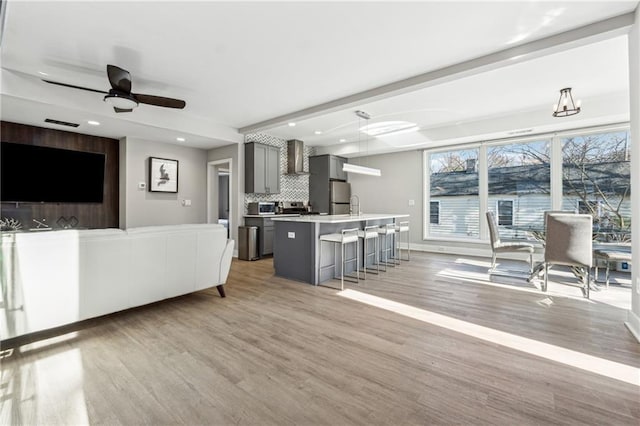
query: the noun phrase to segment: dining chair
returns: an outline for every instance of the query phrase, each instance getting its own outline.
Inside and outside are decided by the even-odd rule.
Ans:
[[[588,214],[579,214],[563,212],[545,212],[545,240],[544,263],[544,282],[542,290],[547,292],[549,269],[550,265],[559,265],[582,269],[581,273],[576,274],[583,282],[582,292],[585,297],[589,299],[589,290],[591,278],[591,271],[593,255],[592,250],[592,216]]]
[[[532,244],[524,242],[502,242],[499,233],[498,223],[494,212],[490,211],[486,211],[486,217],[488,222],[490,239],[492,252],[492,263],[489,272],[491,274],[496,272],[496,261],[498,254],[507,253],[524,253],[529,255],[529,273],[531,273],[533,269],[533,259],[534,247]]]

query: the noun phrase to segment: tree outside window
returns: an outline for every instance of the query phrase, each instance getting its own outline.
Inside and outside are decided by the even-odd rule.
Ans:
[[[630,206],[631,181],[630,176],[630,149],[629,132],[624,131],[568,137],[562,140],[563,162],[563,208],[569,210],[574,209],[578,212],[592,214],[594,226],[598,239],[607,240],[627,240],[630,236],[631,211]]]

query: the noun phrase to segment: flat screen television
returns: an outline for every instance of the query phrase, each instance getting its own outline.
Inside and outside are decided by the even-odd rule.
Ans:
[[[105,164],[105,154],[95,153],[39,146],[2,142],[0,146],[0,200],[4,202],[34,202],[99,203],[103,202]]]

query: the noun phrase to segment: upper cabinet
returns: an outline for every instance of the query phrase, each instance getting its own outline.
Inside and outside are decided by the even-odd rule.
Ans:
[[[347,181],[347,173],[343,171],[343,165],[347,162],[347,158],[326,154],[309,157],[311,175],[323,181],[338,180]]]
[[[329,178],[333,180],[347,180],[347,173],[343,171],[343,165],[347,162],[346,158],[330,155],[329,158]]]
[[[245,193],[261,193],[268,194],[280,192],[280,149],[276,147],[255,142],[245,143]]]

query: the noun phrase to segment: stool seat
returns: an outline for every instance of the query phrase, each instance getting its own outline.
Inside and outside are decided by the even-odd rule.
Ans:
[[[320,235],[320,240],[342,244],[352,243],[358,241],[358,235],[354,234],[349,234],[334,233],[330,234]]]
[[[376,272],[370,271],[376,275],[379,273],[378,248],[378,225],[371,225],[369,226],[365,226],[364,229],[359,229],[357,232],[358,237],[363,239],[363,265],[364,279],[366,280],[368,269],[367,262],[370,256],[373,255],[373,262],[376,267]],[[373,239],[374,241],[374,251],[371,255],[368,250],[368,245],[367,241]]]
[[[394,234],[395,232],[395,228],[391,227],[380,227],[379,229],[378,227],[377,233],[381,235],[385,235]]]
[[[320,244],[319,257],[319,274],[322,269],[322,242],[328,242],[340,245],[341,261],[340,279],[341,283],[340,289],[344,291],[344,280],[345,276],[344,272],[345,268],[345,263],[350,262],[355,262],[356,282],[358,282],[360,278],[359,273],[359,255],[358,257],[359,245],[358,228],[351,228],[349,229],[344,229],[339,233],[333,233],[321,235],[319,237]],[[349,259],[345,259],[345,245],[350,244],[355,242],[355,258]],[[320,280],[320,275],[317,280]],[[334,270],[335,268],[335,262],[334,264]]]
[[[375,230],[358,230],[358,237],[361,238],[368,239],[377,238],[378,236],[378,232]]]
[[[379,263],[385,267],[383,271],[387,271],[387,266],[396,266],[395,261],[396,256],[394,243],[390,249],[388,246],[387,241],[387,237],[394,238],[396,233],[395,228],[395,224],[390,223],[385,225],[382,225],[375,230],[382,239],[382,244],[380,248],[380,252],[384,254],[384,261],[381,255],[379,257]],[[393,262],[389,262],[389,252],[392,252],[393,256],[392,258]]]
[[[408,232],[409,230],[409,226],[407,225],[396,225],[394,228],[395,232]]]

